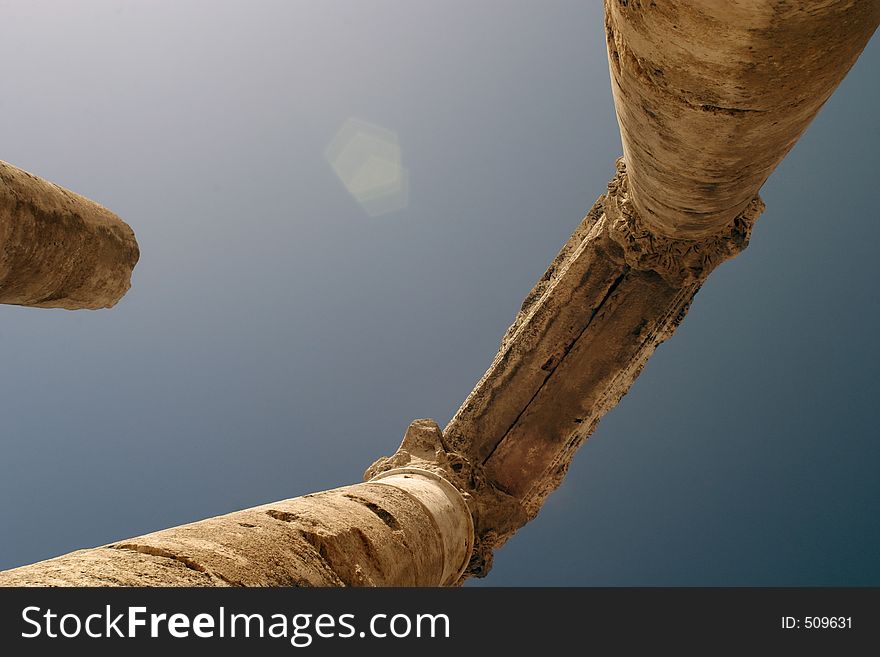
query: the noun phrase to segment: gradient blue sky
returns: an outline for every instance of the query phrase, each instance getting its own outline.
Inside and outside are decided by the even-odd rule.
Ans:
[[[0,569],[225,512],[355,481],[376,457],[393,452],[410,420],[421,416],[446,423],[483,372],[524,296],[607,183],[621,149],[609,88],[600,2],[217,1],[0,1],[0,58],[4,65],[0,157],[97,200],[129,221],[143,249],[129,295],[112,311],[74,313],[0,306],[0,528]],[[711,275],[675,337],[660,348],[619,407],[604,419],[540,514],[496,555],[495,569],[481,585],[880,585],[880,443],[877,439],[878,273],[880,46],[876,39],[762,192],[768,207],[746,252]],[[409,179],[408,206],[396,212],[370,217],[349,194],[322,154],[337,131],[352,116],[396,133]]]

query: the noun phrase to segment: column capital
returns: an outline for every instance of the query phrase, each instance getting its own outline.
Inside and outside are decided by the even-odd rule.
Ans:
[[[703,281],[713,269],[724,261],[734,257],[747,247],[754,223],[766,207],[759,196],[755,196],[741,213],[723,228],[710,236],[698,239],[681,239],[662,234],[638,214],[630,197],[625,159],[619,157],[615,177],[609,182],[604,204],[608,237],[623,250],[620,256],[625,263],[635,269],[644,271],[651,270],[659,274],[672,286],[679,287]]]
[[[376,481],[391,472],[414,468],[438,475],[457,489],[467,504],[473,519],[474,538],[471,556],[463,575],[481,577],[486,575],[491,568],[494,549],[528,521],[528,515],[518,500],[495,487],[484,474],[482,465],[473,462],[461,453],[452,450],[444,439],[442,431],[435,421],[430,419],[417,419],[410,424],[399,448],[392,456],[380,458],[367,469],[364,476],[365,481]]]

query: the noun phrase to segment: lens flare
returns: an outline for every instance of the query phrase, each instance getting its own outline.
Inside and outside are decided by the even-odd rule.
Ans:
[[[324,151],[325,158],[347,190],[370,217],[380,216],[406,208],[409,200],[409,184],[408,171],[402,164],[401,148],[396,132],[358,119],[350,118],[339,129]]]

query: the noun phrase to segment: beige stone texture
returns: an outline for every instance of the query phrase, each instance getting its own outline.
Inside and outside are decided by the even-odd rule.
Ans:
[[[415,494],[389,483],[390,478],[336,489],[248,509],[66,555],[0,573],[0,586],[378,586],[438,586],[456,583],[467,555],[468,536],[461,535],[462,547],[451,555],[443,541],[449,540],[431,510]]]
[[[656,234],[678,237],[703,238],[726,226],[747,206],[852,66],[880,22],[880,0],[715,0],[685,1],[605,0],[606,32],[612,88],[636,211]]]
[[[48,308],[93,309],[113,307],[129,289],[132,272],[139,258],[139,248],[132,229],[113,213],[97,203],[0,160],[0,303]]]

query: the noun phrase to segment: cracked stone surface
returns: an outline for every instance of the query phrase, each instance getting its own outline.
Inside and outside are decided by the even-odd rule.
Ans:
[[[546,496],[559,486],[577,449],[588,438],[603,415],[620,402],[656,348],[669,338],[683,319],[703,280],[715,267],[747,246],[748,233],[736,227],[744,222],[749,228],[763,207],[758,200],[747,217],[733,221],[730,230],[703,240],[641,240],[631,235],[632,223],[619,222],[618,209],[629,204],[626,165],[620,160],[615,177],[530,294],[506,335],[492,364],[442,433],[446,446],[479,469],[489,486],[517,502],[523,514],[496,526],[491,536],[477,534],[485,550],[488,544],[501,545],[521,523],[536,516]],[[648,248],[654,246],[654,257],[649,257]]]

